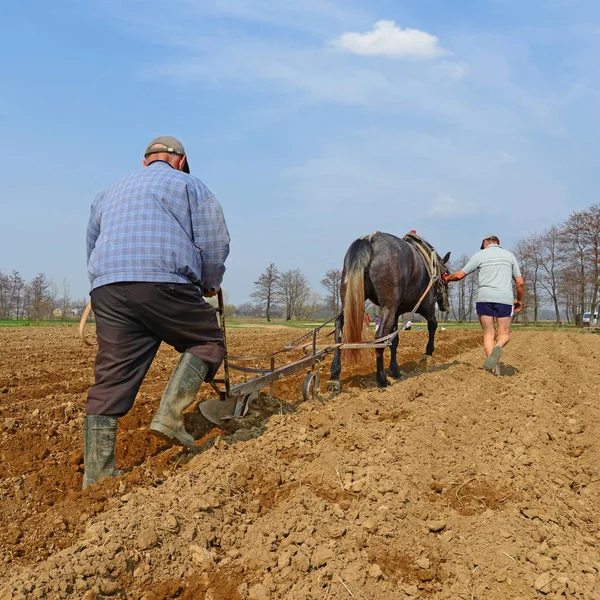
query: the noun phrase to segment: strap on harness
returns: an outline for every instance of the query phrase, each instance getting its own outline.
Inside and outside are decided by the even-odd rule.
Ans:
[[[419,250],[425,261],[425,266],[431,279],[437,280],[441,278],[442,269],[439,258],[434,248],[429,243],[412,231],[404,235],[403,239]]]
[[[437,288],[437,290],[442,299],[442,303],[446,312],[449,309],[448,294],[446,285],[444,283],[441,276],[444,271],[441,261],[437,253],[431,244],[422,238],[413,231],[411,231],[402,238],[408,243],[419,250],[424,259],[425,265],[429,275],[430,279]]]

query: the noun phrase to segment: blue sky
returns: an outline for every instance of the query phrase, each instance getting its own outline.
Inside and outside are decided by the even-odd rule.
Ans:
[[[0,30],[5,51],[0,55],[0,128],[4,136],[4,156],[0,166],[0,271],[19,270],[28,280],[41,271],[59,282],[68,277],[73,297],[88,294],[84,239],[90,203],[100,190],[140,164],[144,147],[155,135],[175,135],[185,143],[192,171],[213,191],[223,206],[233,240],[224,287],[232,303],[246,302],[255,280],[271,260],[281,269],[301,268],[317,292],[325,270],[340,267],[347,247],[357,237],[380,229],[400,236],[414,227],[443,254],[450,250],[455,257],[476,251],[483,233],[496,232],[507,247],[529,232],[537,232],[598,200],[596,166],[600,126],[600,4],[595,0],[404,0],[170,0],[33,1],[4,3],[0,11]]]

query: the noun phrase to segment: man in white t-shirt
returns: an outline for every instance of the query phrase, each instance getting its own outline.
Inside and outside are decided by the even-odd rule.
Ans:
[[[509,343],[512,314],[520,312],[523,306],[524,288],[524,281],[517,261],[513,254],[500,246],[499,238],[493,234],[489,234],[482,241],[480,251],[473,255],[462,269],[444,277],[446,282],[458,281],[477,270],[479,279],[479,288],[476,303],[476,309],[483,331],[484,350],[487,357],[483,365],[484,369],[492,372],[496,368],[504,346]],[[513,279],[516,287],[516,300],[513,293]],[[497,332],[494,328],[497,323]]]

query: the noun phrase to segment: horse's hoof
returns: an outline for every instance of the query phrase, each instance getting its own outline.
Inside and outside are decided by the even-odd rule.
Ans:
[[[405,377],[403,373],[399,371],[395,373],[394,372],[390,373],[390,376],[395,379],[397,380],[401,380]]]
[[[337,394],[341,393],[341,382],[337,380],[331,380],[327,381],[327,389],[333,393]]]
[[[385,388],[390,386],[392,384],[386,379],[382,381],[378,381],[377,384],[379,388]]]

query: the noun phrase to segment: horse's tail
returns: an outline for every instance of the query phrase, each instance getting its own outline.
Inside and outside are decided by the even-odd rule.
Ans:
[[[358,239],[352,243],[346,254],[344,264],[346,289],[344,300],[344,319],[342,343],[356,343],[366,341],[365,320],[365,290],[364,285],[365,271],[371,261],[372,251],[370,237]],[[362,357],[359,349],[344,350],[344,355],[350,364],[358,364]]]

